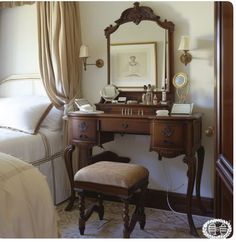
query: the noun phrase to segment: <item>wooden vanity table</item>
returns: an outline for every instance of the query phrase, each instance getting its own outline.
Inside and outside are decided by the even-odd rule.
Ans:
[[[79,167],[81,168],[87,165],[92,153],[92,146],[101,145],[106,142],[113,140],[115,133],[128,134],[151,135],[150,151],[154,151],[158,153],[160,160],[162,157],[173,158],[178,156],[184,154],[183,161],[187,164],[188,168],[187,174],[188,180],[188,185],[186,198],[187,200],[187,215],[191,234],[198,236],[192,217],[192,196],[195,180],[196,178],[196,196],[201,207],[200,187],[202,171],[204,159],[204,149],[201,143],[201,134],[202,124],[201,115],[197,114],[182,116],[163,116],[157,117],[153,115],[132,115],[110,114],[83,114],[74,112],[68,114],[69,145],[65,150],[66,165],[70,179],[72,191],[73,189],[73,174],[71,161],[72,153],[76,145],[79,149],[80,154]],[[72,192],[71,203],[70,203],[69,207],[71,207],[75,198],[75,194]],[[196,160],[195,154],[197,154],[197,158]]]

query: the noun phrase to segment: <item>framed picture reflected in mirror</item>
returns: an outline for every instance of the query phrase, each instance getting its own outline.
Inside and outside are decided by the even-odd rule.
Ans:
[[[152,86],[156,86],[157,72],[157,42],[150,42],[148,43],[126,43],[112,44],[110,49],[111,53],[111,83],[119,88],[143,88],[144,85],[151,84]]]

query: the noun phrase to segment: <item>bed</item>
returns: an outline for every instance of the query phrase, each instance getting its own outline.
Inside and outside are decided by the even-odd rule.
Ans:
[[[41,173],[46,177],[52,196],[54,204],[58,204],[66,200],[70,194],[70,188],[69,181],[65,166],[63,155],[63,144],[62,117],[63,113],[52,106],[46,95],[42,82],[38,74],[29,75],[12,75],[0,82],[0,152],[16,157],[38,168]]]
[[[0,153],[0,238],[54,238],[58,237],[58,226],[57,215],[53,203],[51,193],[44,175],[42,175],[36,167],[4,153]]]

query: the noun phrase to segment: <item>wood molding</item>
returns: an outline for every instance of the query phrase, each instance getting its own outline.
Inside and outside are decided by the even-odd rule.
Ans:
[[[215,81],[216,85],[215,90],[215,123],[216,131],[215,174],[215,187],[214,210],[214,215],[215,217],[224,219],[233,223],[233,147],[233,87],[234,83],[233,68],[233,23],[233,4],[230,2],[224,2],[220,1],[214,3],[215,9],[215,75]]]
[[[150,7],[144,6],[140,6],[140,2],[135,2],[133,8],[129,8],[123,11],[119,19],[115,21],[116,25],[112,26],[113,25],[108,26],[105,30],[105,36],[107,37],[118,29],[120,25],[130,22],[134,22],[137,26],[141,21],[146,20],[153,21],[163,28],[166,29],[170,30],[172,33],[174,30],[175,26],[171,21],[167,21],[166,19],[163,21],[160,20],[160,16],[157,16]]]
[[[147,189],[145,196],[145,207],[147,207],[166,210],[170,210],[167,203],[167,192],[165,191],[155,190],[151,189]],[[202,198],[202,204],[206,210],[204,214],[198,206],[198,203],[196,197],[193,197],[192,204],[192,211],[194,215],[199,215],[212,217],[213,215],[213,198],[209,198],[205,197]],[[178,212],[186,213],[186,197],[184,194],[169,192],[168,195],[170,204],[173,209]],[[118,199],[110,196],[104,196],[105,201],[106,200],[113,201],[119,201]],[[86,196],[92,197],[96,197],[96,193],[86,191]],[[132,201],[133,204],[136,201]]]

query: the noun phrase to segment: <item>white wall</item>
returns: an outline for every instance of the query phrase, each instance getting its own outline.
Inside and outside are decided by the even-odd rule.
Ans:
[[[2,79],[9,75],[14,74],[20,74],[39,73],[38,60],[38,46],[37,23],[37,19],[36,4],[19,7],[4,9],[0,10],[0,79]]]
[[[175,73],[181,71],[186,72],[189,76],[191,84],[191,88],[188,100],[195,103],[195,111],[203,112],[203,131],[214,122],[213,115],[214,103],[213,105],[214,77],[213,61],[214,37],[214,2],[171,2],[166,1],[152,2],[144,2],[141,4],[149,6],[163,19],[169,20],[175,23],[174,41],[175,49],[174,53]],[[133,2],[128,2],[81,2],[80,9],[82,36],[83,43],[89,46],[91,56],[88,60],[89,63],[94,63],[96,59],[101,58],[105,60],[105,66],[100,69],[90,65],[83,73],[82,88],[84,97],[95,103],[99,101],[99,92],[107,82],[106,49],[106,39],[104,35],[104,29],[120,17],[121,12],[127,8],[132,6]],[[166,190],[169,183],[176,192],[185,193],[187,184],[186,167],[181,158],[157,160],[157,154],[153,152],[149,152],[150,137],[146,136],[127,135],[123,137],[116,135],[115,141],[104,145],[105,147],[121,155],[130,157],[133,162],[145,165],[150,170],[150,184],[148,188]],[[206,154],[203,174],[201,191],[203,196],[213,197],[213,159],[214,149],[213,138],[208,138],[203,134],[203,144],[206,150]],[[177,50],[181,35],[189,35],[194,40],[196,49],[192,50],[193,60],[186,68],[179,60],[180,53]]]

